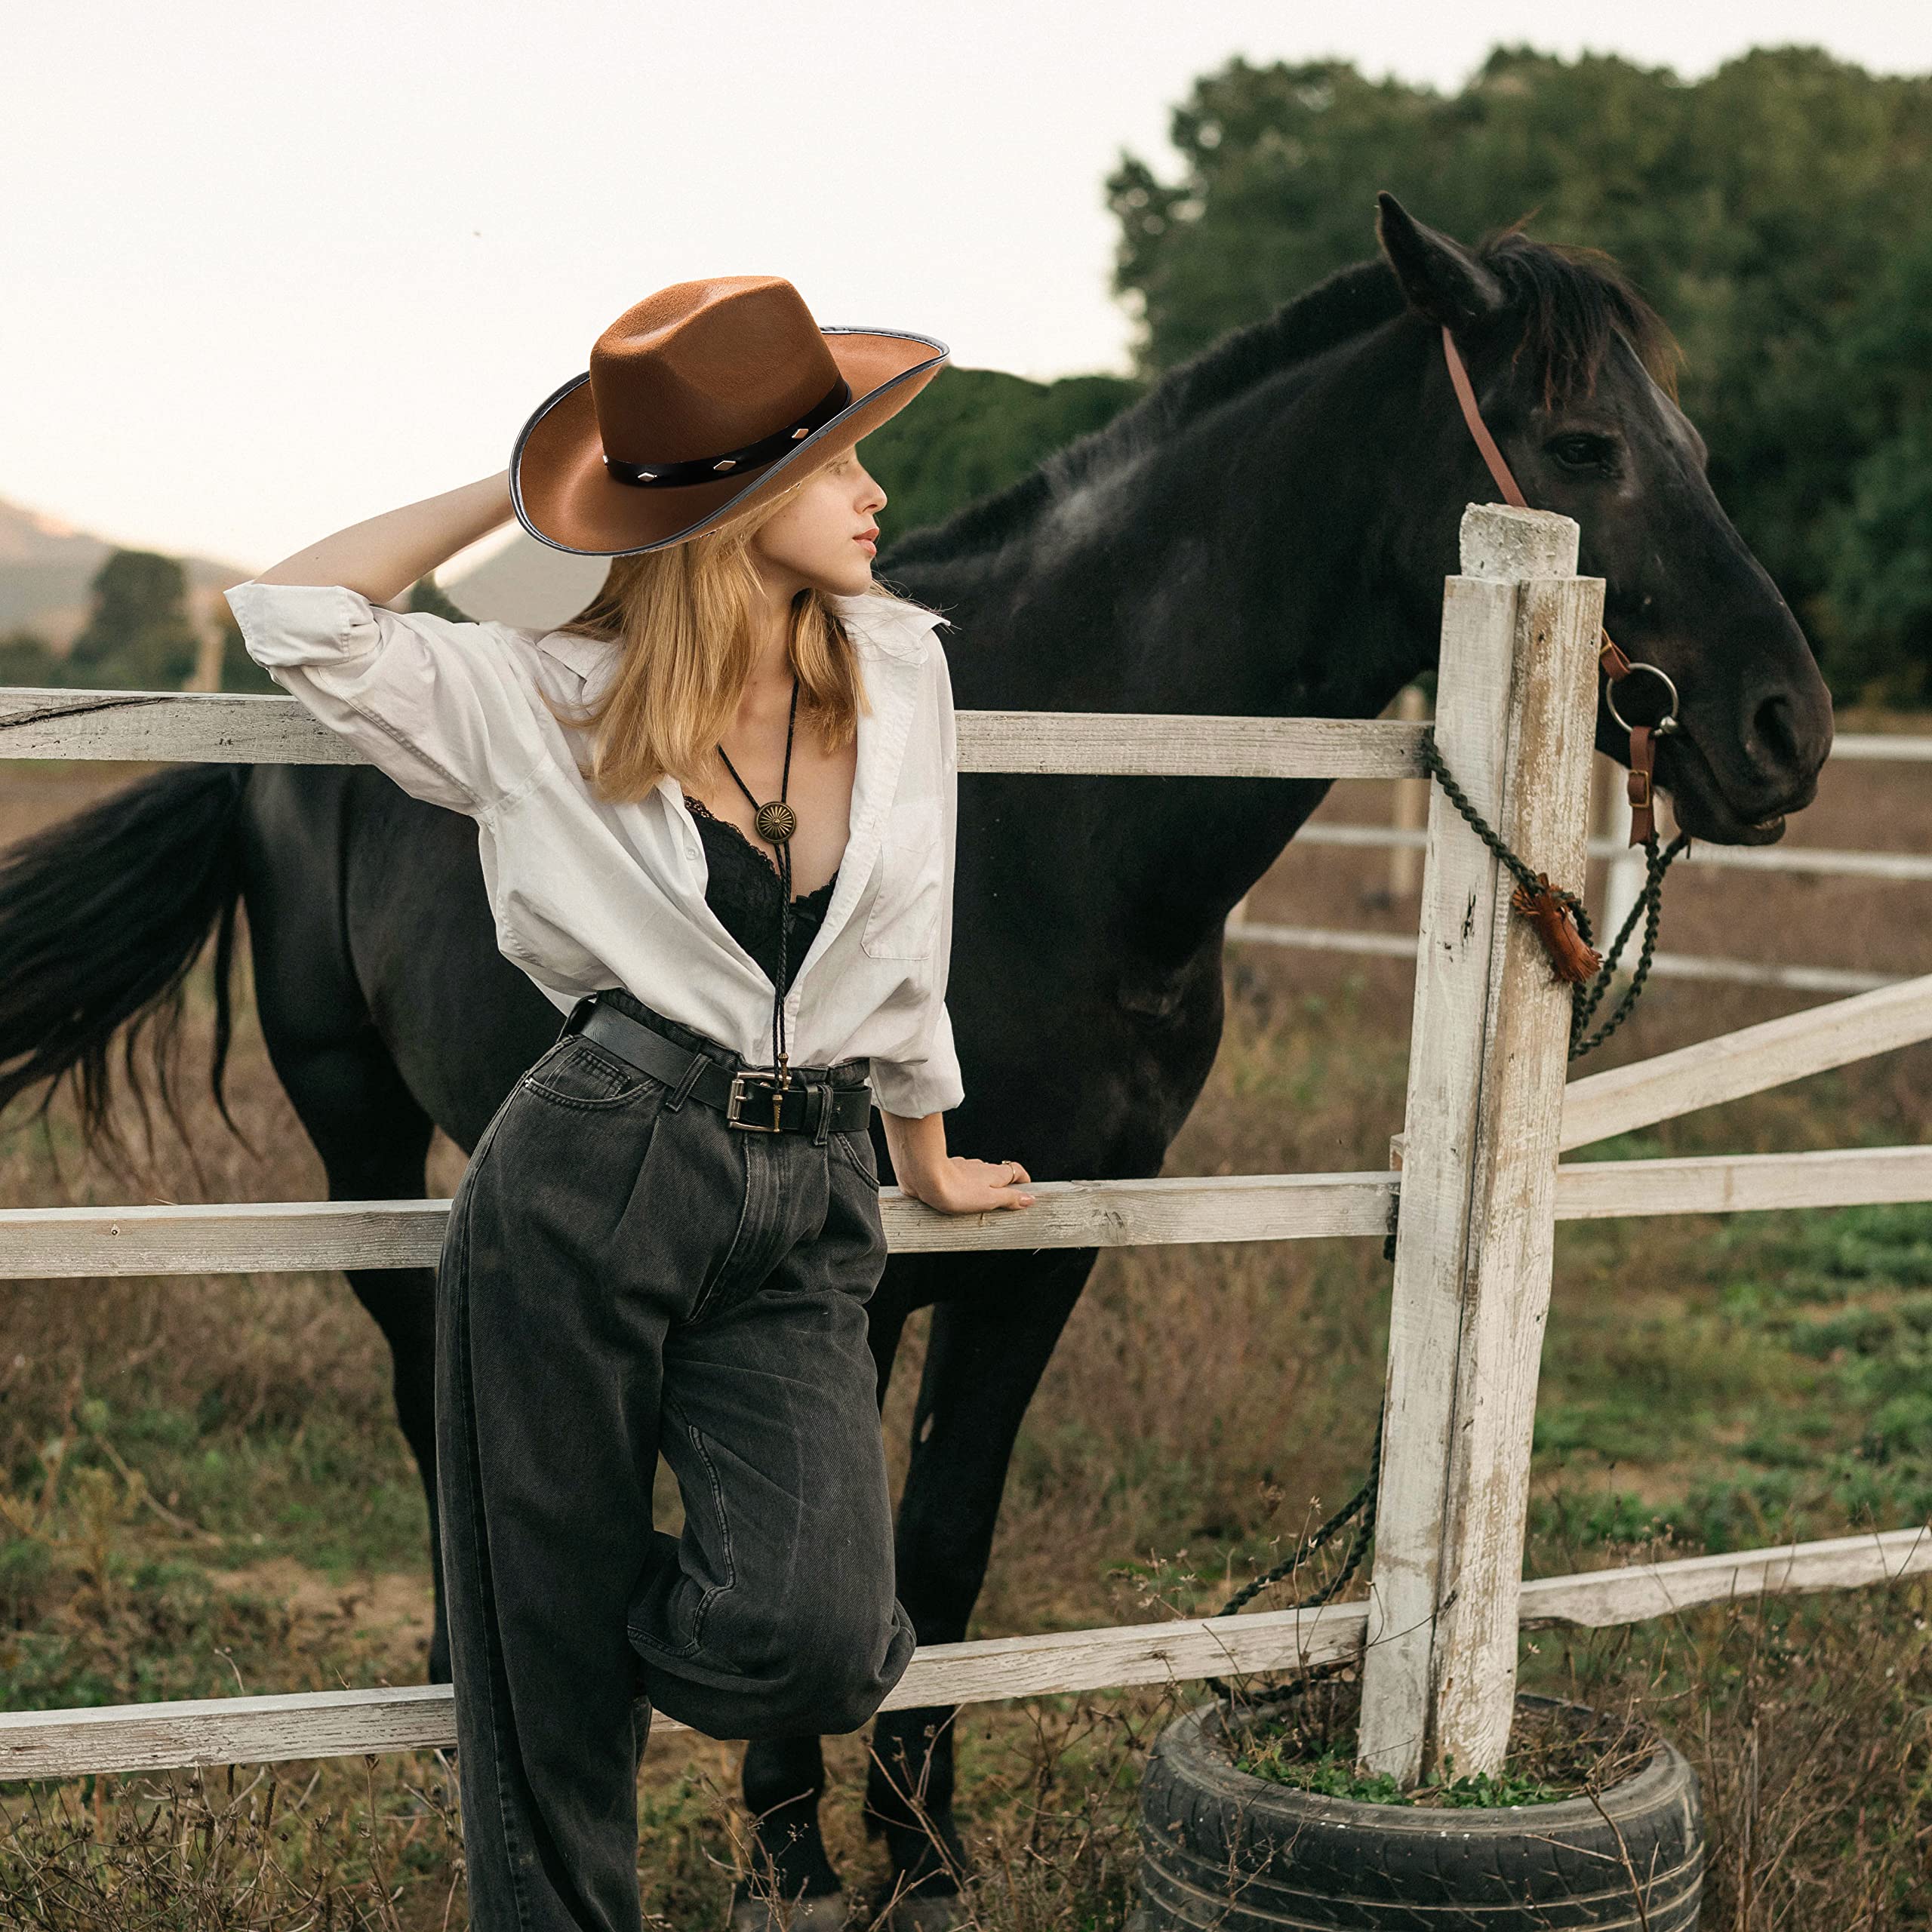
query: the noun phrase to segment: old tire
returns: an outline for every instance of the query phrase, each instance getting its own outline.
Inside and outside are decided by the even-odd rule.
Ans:
[[[1143,1777],[1140,1812],[1142,1906],[1128,1924],[1136,1932],[1487,1932],[1601,1927],[1601,1932],[1690,1932],[1698,1922],[1703,1863],[1703,1831],[1695,1775],[1682,1755],[1663,1738],[1641,1768],[1602,1792],[1600,1810],[1589,1798],[1492,1810],[1393,1806],[1318,1796],[1238,1770],[1222,1727],[1222,1705],[1202,1706],[1172,1723],[1157,1740]]]

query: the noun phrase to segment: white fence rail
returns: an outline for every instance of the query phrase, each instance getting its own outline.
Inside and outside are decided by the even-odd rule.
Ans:
[[[1854,969],[1779,965],[1659,952],[1653,958],[1651,977],[1777,987],[1829,994],[1852,993],[1902,983],[1898,976]],[[1414,962],[1417,941],[1409,934],[1359,932],[1245,920],[1229,926],[1226,937],[1232,943],[1281,946],[1294,949],[1334,952],[1360,956],[1391,958]]]
[[[956,714],[958,763],[961,771],[1333,779],[1415,777],[1423,774],[1419,747],[1429,727],[1420,722],[1200,715],[1031,712],[978,709]],[[16,688],[0,691],[0,757],[347,765],[363,762],[351,742],[321,724],[291,697]]]
[[[1932,980],[1916,981],[1564,1086],[1564,1000],[1504,899],[1506,880],[1462,822],[1432,794],[1424,849],[1423,937],[1367,937],[1420,959],[1403,1171],[1038,1183],[1028,1215],[940,1216],[890,1188],[881,1205],[894,1252],[1311,1238],[1398,1234],[1380,1537],[1370,1603],[924,1647],[889,1703],[961,1703],[1288,1668],[1363,1651],[1366,1659],[1364,1749],[1403,1771],[1448,1748],[1469,1772],[1491,1768],[1506,1737],[1518,1630],[1525,1621],[1618,1623],[1757,1592],[1846,1587],[1928,1573],[1932,1545],[1917,1531],[1523,1583],[1522,1512],[1552,1223],[1561,1220],[1932,1198],[1932,1149],[1912,1147],[1696,1159],[1559,1164],[1558,1152],[1932,1035]],[[1580,878],[1601,582],[1574,577],[1575,526],[1539,513],[1473,506],[1464,522],[1464,575],[1446,586],[1438,741],[1466,788],[1540,869]],[[0,1279],[433,1266],[450,1204],[429,1200],[61,1208],[0,1211]],[[0,1715],[0,1780],[404,1749],[453,1742],[449,1689],[438,1686]],[[957,722],[963,771],[1403,779],[1421,773],[1420,721],[961,711]],[[0,690],[0,757],[344,763],[355,754],[288,697]],[[1884,754],[1841,738],[1839,757]]]
[[[1932,883],[1932,854],[1794,846],[1734,848],[1699,842],[1679,862],[1680,867],[1715,868],[1906,884]],[[1654,977],[1845,994],[1899,983],[1902,976],[1857,969],[1781,964],[1660,952],[1652,961]],[[1398,897],[1415,889],[1415,859],[1426,843],[1426,833],[1410,821],[1414,784],[1398,786],[1393,823],[1387,825],[1312,822],[1295,834],[1298,845],[1390,852],[1389,891]],[[1230,916],[1226,937],[1232,941],[1376,957],[1410,958],[1413,944],[1404,935],[1254,920],[1244,900]],[[1628,845],[1629,811],[1620,793],[1609,797],[1613,833],[1589,840],[1589,856],[1609,865],[1601,925],[1607,932],[1618,930],[1642,888],[1643,854]],[[1840,734],[1834,741],[1833,761],[1932,763],[1932,737],[1899,734]],[[1404,703],[1404,721],[1421,715],[1418,703]],[[1402,697],[1420,700],[1421,694],[1411,686]]]
[[[1932,882],[1932,855],[1804,847],[1728,848],[1698,843],[1678,863],[1687,867],[1744,869],[1908,882]],[[1294,835],[1297,845],[1421,851],[1427,841],[1424,831],[1394,826],[1310,823]],[[1629,849],[1623,841],[1606,837],[1590,839],[1588,849],[1590,858],[1617,862],[1627,858]]]
[[[1889,734],[1840,734],[1835,738],[1832,756],[1840,760],[1872,761],[1932,763],[1932,735],[1915,736]]]
[[[121,1705],[61,1712],[0,1714],[0,1781],[451,1747],[456,1742],[452,1690],[445,1684]],[[1360,1654],[1368,1606],[1359,1602],[1226,1619],[1198,1619],[922,1647],[883,1706],[899,1709],[1182,1682],[1204,1675],[1296,1670]],[[1520,1611],[1524,1624],[1606,1628],[1675,1614],[1706,1603],[1891,1583],[1932,1573],[1932,1535],[1911,1530],[1539,1580],[1523,1585]],[[684,1727],[654,1712],[653,1733]]]
[[[0,1280],[140,1277],[435,1266],[449,1204],[448,1199],[0,1210]],[[881,1188],[881,1217],[894,1254],[1384,1237],[1393,1226],[1404,1177],[1377,1171],[1324,1174],[1191,1177],[1030,1184],[1035,1205],[1026,1214],[938,1216],[891,1186]],[[1932,1149],[1908,1147],[1575,1163],[1555,1171],[1555,1220],[1727,1213],[1780,1206],[1851,1206],[1932,1199]]]
[[[1924,976],[1825,1006],[1815,1008],[1574,1081],[1567,1088],[1561,1146],[1565,1151],[1702,1109],[1742,1098],[1932,1037],[1932,976]]]

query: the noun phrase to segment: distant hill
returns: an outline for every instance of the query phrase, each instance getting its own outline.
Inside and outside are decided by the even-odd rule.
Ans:
[[[85,624],[88,614],[89,582],[112,551],[124,546],[70,525],[57,518],[0,498],[0,636],[23,629],[39,633],[63,654]],[[180,559],[200,615],[208,615],[210,599],[251,574],[246,568],[192,555]]]
[[[0,498],[0,638],[23,629],[39,634],[63,655],[88,620],[90,584],[104,561],[122,545],[109,538],[77,528],[55,516]],[[537,543],[519,529],[504,547],[441,587],[468,616],[548,627],[576,613],[601,584],[607,560],[574,558]],[[179,558],[200,615],[223,615],[220,593],[253,574],[250,568],[197,556]]]

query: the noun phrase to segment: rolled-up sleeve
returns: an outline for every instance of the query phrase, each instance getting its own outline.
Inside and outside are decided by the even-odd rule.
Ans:
[[[964,1098],[964,1089],[949,1012],[942,998],[934,1003],[933,1023],[927,1034],[923,1051],[918,1058],[889,1060],[872,1056],[870,1072],[876,1103],[881,1110],[904,1118],[915,1118],[956,1107]]]
[[[346,587],[266,584],[249,580],[226,592],[249,655],[326,727],[353,742],[365,758],[414,797],[473,815],[499,804],[528,780],[547,752],[515,635],[502,625],[452,620],[422,611],[395,612]]]
[[[931,699],[937,708],[942,769],[939,789],[940,835],[931,860],[940,870],[940,885],[934,943],[928,968],[923,1002],[909,1047],[889,1057],[872,1055],[870,1069],[875,1100],[881,1110],[909,1118],[957,1107],[964,1098],[963,1081],[945,995],[948,981],[953,921],[957,811],[956,723],[946,655],[935,633],[928,635],[929,663],[934,672]]]

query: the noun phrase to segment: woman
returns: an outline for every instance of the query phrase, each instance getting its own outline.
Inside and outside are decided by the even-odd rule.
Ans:
[[[350,527],[228,593],[253,657],[411,794],[472,815],[500,946],[568,1018],[478,1139],[452,1206],[437,1278],[438,1487],[472,1922],[484,1932],[626,1932],[638,1925],[635,1777],[654,1706],[715,1738],[849,1730],[864,1722],[907,1666],[915,1635],[894,1591],[891,1526],[865,1308],[887,1259],[868,1117],[875,1093],[901,1190],[947,1214],[1029,1205],[1025,1168],[949,1155],[943,1116],[963,1095],[943,996],[950,937],[955,777],[951,688],[934,616],[875,586],[870,567],[884,497],[853,447],[937,373],[945,346],[912,334],[820,328],[789,282],[747,276],[674,285],[626,310],[519,434],[509,472]],[[544,543],[616,559],[598,598],[550,634],[381,608],[514,512]],[[651,1481],[661,1452],[683,1491],[681,1540],[652,1528]]]

